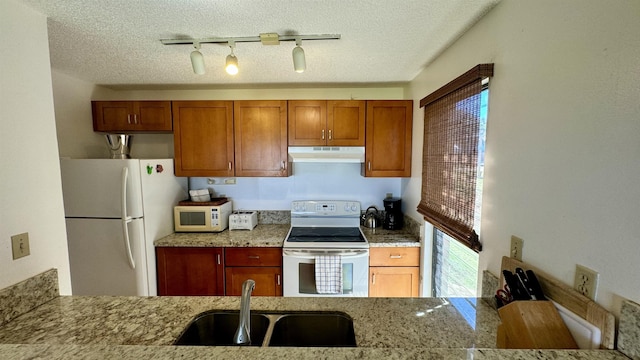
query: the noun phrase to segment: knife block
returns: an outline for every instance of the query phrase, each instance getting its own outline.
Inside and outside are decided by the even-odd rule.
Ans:
[[[502,324],[498,326],[497,339],[497,347],[505,349],[577,349],[578,347],[575,341],[554,305],[549,301],[514,301],[498,309]]]

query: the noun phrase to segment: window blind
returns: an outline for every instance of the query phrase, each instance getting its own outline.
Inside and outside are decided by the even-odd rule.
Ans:
[[[477,234],[473,231],[478,157],[478,138],[480,118],[480,95],[483,79],[493,76],[493,64],[480,64],[421,100],[420,106],[425,108],[424,142],[423,155],[423,173],[421,197],[417,210],[426,220],[445,233],[477,252],[483,250]]]

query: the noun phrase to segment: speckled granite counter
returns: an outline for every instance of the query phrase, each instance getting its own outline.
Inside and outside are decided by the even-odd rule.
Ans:
[[[282,247],[283,242],[290,228],[289,224],[260,224],[252,230],[225,230],[219,233],[175,233],[155,241],[154,245],[158,247],[162,246],[173,247],[183,246],[190,247]]]
[[[0,359],[42,358],[53,359],[93,359],[116,358],[135,359],[220,358],[246,359],[260,358],[273,359],[286,357],[347,359],[368,358],[513,359],[626,359],[623,355],[615,351],[532,351],[494,350],[495,330],[499,320],[495,311],[483,301],[474,299],[442,299],[436,298],[414,299],[334,298],[330,299],[254,297],[251,302],[253,311],[337,310],[345,312],[353,317],[358,348],[291,348],[183,347],[169,346],[194,315],[209,309],[238,309],[239,297],[74,297],[58,297],[0,327]]]
[[[0,343],[27,344],[127,345],[170,345],[194,316],[204,311],[214,309],[239,309],[239,297],[91,297],[74,296],[55,298],[0,328]],[[353,318],[358,347],[394,348],[470,348],[475,347],[490,348],[495,346],[495,333],[499,320],[496,311],[484,302],[471,299],[414,298],[408,299],[364,298],[313,298],[253,297],[251,303],[252,311],[343,311]]]
[[[236,230],[232,231],[226,230],[219,233],[175,233],[155,241],[155,246],[159,246],[176,247],[180,246],[195,247],[282,247],[285,238],[290,228],[289,224],[260,224],[252,230]],[[371,247],[402,247],[406,246],[415,247],[420,247],[419,239],[401,230],[385,230],[381,228],[372,229],[363,227],[361,229],[367,238]]]
[[[402,230],[386,230],[380,227],[376,228],[371,228],[361,227],[363,233],[366,237],[371,247],[421,247],[420,242],[418,238]]]
[[[253,297],[252,308],[256,311],[336,310],[345,312],[353,317],[358,348],[223,347],[195,347],[170,345],[194,315],[209,309],[238,309],[239,297],[52,297],[46,292],[39,295],[43,300],[33,309],[11,314],[16,316],[0,327],[0,359],[7,359],[218,359],[280,359],[284,358],[309,359],[414,359],[418,358],[457,359],[627,359],[617,351],[530,350],[494,350],[496,326],[499,320],[496,312],[481,299],[440,299],[436,298],[392,299],[370,298],[291,298]],[[0,312],[4,312],[13,304],[33,295],[32,287],[58,288],[56,273],[53,269],[8,288],[0,290]],[[629,325],[627,334],[621,334],[632,347],[637,337],[637,328]],[[635,313],[639,305],[631,304]]]

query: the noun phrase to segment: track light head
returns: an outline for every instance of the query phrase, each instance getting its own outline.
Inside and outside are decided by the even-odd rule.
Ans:
[[[236,75],[238,72],[238,61],[236,56],[232,54],[231,54],[226,57],[226,64],[225,69],[228,74],[232,75]]]
[[[235,46],[234,42],[230,41],[229,44],[230,49],[231,47],[231,52],[226,58],[225,69],[228,74],[232,75],[236,75],[239,71],[238,66],[238,62],[237,58],[234,54],[233,51]]]
[[[296,39],[296,47],[293,49],[292,53],[294,66],[294,70],[299,73],[301,73],[305,71],[306,67],[306,63],[304,51],[301,46],[301,41],[300,39]]]
[[[192,51],[190,55],[193,70],[195,74],[201,75],[205,73],[205,67],[204,58],[202,54],[199,50],[200,49],[200,45],[198,42],[194,42],[194,48],[197,50]]]

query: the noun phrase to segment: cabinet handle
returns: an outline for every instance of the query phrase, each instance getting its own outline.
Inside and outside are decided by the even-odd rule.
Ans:
[[[219,254],[217,254],[216,257],[217,264],[220,265],[221,263],[221,255]]]
[[[325,131],[323,128],[322,133],[322,140],[325,140]]]
[[[281,284],[281,278],[280,274],[277,274],[276,277],[277,281],[277,285],[280,286]]]
[[[402,255],[390,255],[389,257],[392,259],[401,259],[402,257]]]
[[[251,259],[259,259],[260,257],[256,255],[249,255],[248,258]]]
[[[131,124],[131,114],[128,114],[127,116],[127,120],[128,124]]]
[[[137,114],[134,114],[134,124],[138,124],[137,118]]]
[[[328,130],[329,140],[332,140],[332,130],[330,129]]]
[[[368,164],[368,170],[371,171],[371,162],[369,159]]]
[[[376,273],[372,274],[372,285],[375,285],[375,274]]]
[[[281,170],[286,170],[286,162],[284,161],[282,161]]]
[[[231,171],[232,169],[232,163],[230,160],[228,163],[228,170]]]

